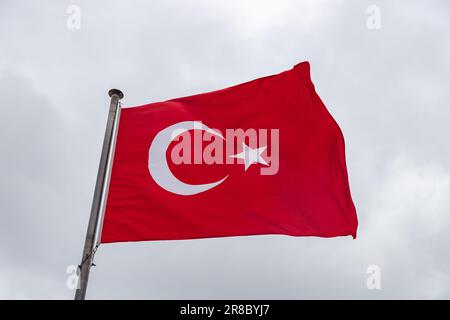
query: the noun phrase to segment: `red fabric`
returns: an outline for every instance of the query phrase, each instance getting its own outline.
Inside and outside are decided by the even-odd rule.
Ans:
[[[265,234],[282,234],[296,236],[312,236],[329,237],[350,235],[356,237],[357,217],[350,193],[346,169],[343,136],[338,126],[316,93],[310,78],[310,67],[308,62],[302,62],[290,70],[221,90],[132,108],[122,108],[108,196],[101,237],[101,243],[131,241],[184,239]],[[169,157],[172,146],[167,151],[167,160],[174,175],[184,182],[195,184],[214,182],[228,175],[223,183],[207,191],[193,195],[179,195],[166,190],[156,183],[149,171],[149,148],[156,135],[165,128],[181,121],[201,121],[210,128],[219,129],[224,133],[226,128],[279,129],[279,171],[273,175],[260,175],[260,169],[265,165],[258,163],[252,164],[245,172],[243,164],[190,164],[174,165]],[[241,152],[242,148],[238,145],[236,152]]]

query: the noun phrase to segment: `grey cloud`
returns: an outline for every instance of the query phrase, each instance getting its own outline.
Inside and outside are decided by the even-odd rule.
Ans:
[[[266,236],[163,242],[130,243],[103,245],[98,251],[88,290],[88,298],[450,298],[450,288],[448,248],[450,180],[448,130],[450,87],[450,12],[448,1],[288,1],[243,3],[239,1],[60,1],[44,5],[31,1],[1,1],[0,38],[3,44],[0,54],[0,94],[1,98],[0,139],[1,202],[0,250],[4,258],[0,262],[0,298],[71,298],[74,293],[66,288],[66,266],[79,262],[92,196],[108,105],[107,89],[119,86],[125,93],[124,104],[131,106],[221,88],[284,70],[304,59],[311,60],[313,80],[319,93],[345,133],[351,187],[360,220],[359,238],[353,241],[347,238],[325,239]],[[382,291],[366,289],[367,265],[378,264],[382,271]],[[366,7],[375,3],[381,8],[382,28],[376,31],[366,29]],[[66,29],[66,8],[70,3],[81,7],[81,30]]]

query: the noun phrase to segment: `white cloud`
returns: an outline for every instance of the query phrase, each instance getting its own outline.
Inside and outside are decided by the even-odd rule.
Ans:
[[[117,86],[125,92],[124,104],[130,106],[220,88],[285,70],[305,58],[312,61],[312,77],[317,90],[345,133],[351,188],[359,214],[360,226],[358,240],[275,237],[269,236],[187,241],[116,244],[101,246],[97,254],[98,267],[93,269],[87,297],[161,298],[448,298],[450,261],[448,257],[449,229],[450,157],[448,139],[450,64],[448,59],[450,9],[447,1],[378,1],[382,14],[382,29],[370,32],[366,27],[366,7],[374,3],[367,1],[248,1],[80,1],[82,29],[70,31],[66,27],[68,2],[55,2],[44,6],[34,1],[2,1],[0,5],[0,37],[4,45],[0,53],[0,92],[2,97],[0,179],[1,200],[0,249],[5,258],[0,265],[0,297],[5,298],[70,298],[73,294],[65,288],[67,266],[79,262],[92,195],[108,105],[107,89]],[[374,292],[366,289],[366,267],[371,264],[379,264],[383,274],[382,290]]]

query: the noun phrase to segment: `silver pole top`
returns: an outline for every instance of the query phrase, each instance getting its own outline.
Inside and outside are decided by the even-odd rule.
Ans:
[[[116,95],[120,98],[118,99],[122,99],[124,96],[123,92],[118,89],[112,88],[114,89],[110,89],[108,93],[111,98],[112,98],[113,95]]]

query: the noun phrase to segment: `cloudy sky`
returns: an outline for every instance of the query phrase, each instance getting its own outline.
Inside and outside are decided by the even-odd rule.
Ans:
[[[200,1],[15,1],[1,0],[0,5],[0,96],[1,100],[0,133],[0,299],[72,299],[74,292],[66,287],[68,266],[79,264],[94,187],[109,102],[107,90],[114,86],[125,92],[124,105],[132,106],[221,88],[285,70],[304,60],[310,60],[312,77],[318,92],[345,133],[350,184],[360,223],[357,240],[348,237],[331,239],[264,236],[114,244],[102,245],[97,253],[88,288],[87,298],[198,299],[399,298],[450,298],[450,149],[448,120],[450,116],[450,3],[446,1],[363,1],[359,0],[331,1]],[[373,264],[381,270],[381,290],[367,289],[367,270]],[[380,9],[380,29],[369,29],[367,22],[371,4]],[[74,27],[67,9],[71,4],[80,9],[80,29]]]

